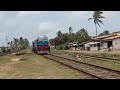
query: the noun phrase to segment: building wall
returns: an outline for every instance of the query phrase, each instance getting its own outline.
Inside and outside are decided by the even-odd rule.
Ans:
[[[113,42],[113,48],[114,50],[119,49],[120,49],[120,38],[116,38],[118,39],[114,39]]]
[[[115,33],[118,35],[120,35],[120,31],[119,33]]]
[[[107,46],[107,42],[102,42],[102,48],[109,48]]]
[[[86,43],[84,46],[85,46],[85,50],[87,50],[87,47],[90,47],[89,44]]]
[[[93,51],[97,51],[99,49],[96,47],[90,47],[90,50]]]
[[[72,47],[69,49],[74,50],[75,50],[75,47]]]

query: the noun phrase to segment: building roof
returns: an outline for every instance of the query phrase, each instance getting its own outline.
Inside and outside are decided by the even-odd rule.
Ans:
[[[112,35],[100,36],[92,39],[94,40],[98,40],[110,37],[117,36],[117,34],[110,34]]]
[[[105,36],[101,36],[94,38],[97,39],[102,39],[108,37],[112,36],[111,35],[107,35]]]
[[[115,39],[120,38],[120,36],[118,35],[110,37],[109,37],[102,39],[105,40],[111,40]]]
[[[83,43],[78,43],[78,45],[83,45],[87,43],[88,42],[81,42]]]
[[[88,42],[90,43],[85,43],[88,44],[96,44],[101,42]]]
[[[112,33],[120,33],[120,30],[116,31]]]
[[[93,40],[112,40],[120,37],[120,35],[118,35],[114,33],[113,34],[104,36],[97,37],[92,39]]]

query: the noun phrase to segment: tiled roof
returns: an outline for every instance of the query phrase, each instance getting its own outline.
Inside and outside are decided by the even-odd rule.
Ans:
[[[119,33],[120,33],[120,30],[117,31],[112,33],[111,35],[101,36],[91,39],[94,40],[112,40],[118,38],[120,38],[120,35],[116,34]]]
[[[112,33],[120,33],[120,30],[116,31]]]
[[[112,36],[113,35],[107,35],[105,36],[101,36],[94,38],[97,39],[101,39]]]
[[[112,40],[118,38],[120,38],[120,36],[118,35],[116,36],[109,37],[102,39],[105,40]]]
[[[114,36],[117,36],[117,34],[110,34],[112,35],[100,36],[92,39],[102,39]]]

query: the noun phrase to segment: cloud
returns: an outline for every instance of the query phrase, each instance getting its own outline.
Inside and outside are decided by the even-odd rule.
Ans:
[[[42,33],[43,34],[49,33],[57,29],[59,25],[58,23],[54,22],[42,22],[44,23],[40,23],[38,27],[38,31]]]
[[[89,18],[91,14],[90,11],[72,11],[70,16],[67,18],[70,20],[75,20],[80,19],[78,20],[82,19],[86,19]]]
[[[5,17],[7,12],[5,11],[0,11],[0,20],[4,18]]]
[[[19,11],[17,17],[21,17],[30,16],[36,15],[34,16],[47,13],[47,11]]]
[[[17,20],[9,19],[5,21],[4,24],[5,27],[15,27],[15,26],[17,22],[15,21]]]
[[[103,11],[103,16],[105,16],[107,18],[118,18],[120,16],[120,12],[118,11]]]
[[[0,36],[4,35],[2,34],[4,33],[0,32]]]
[[[29,40],[33,40],[37,38],[38,36],[43,35],[43,34],[49,36],[47,37],[51,38],[56,36],[56,32],[60,30],[60,31],[64,33],[64,32],[68,32],[68,28],[71,26],[75,32],[84,27],[84,28],[88,30],[88,33],[92,34],[90,35],[95,35],[95,29],[93,21],[88,21],[88,18],[91,17],[92,17],[93,11],[63,11],[65,12],[59,11],[61,12],[57,11],[12,11],[8,12],[5,11],[1,12],[0,13],[0,37],[1,39],[0,43],[4,43],[1,41],[5,41],[5,36],[8,35],[10,41],[14,37],[20,37],[20,36],[28,38]],[[101,25],[101,28],[98,28],[98,32],[102,32],[102,30],[110,30],[110,31],[119,29],[120,27],[119,23],[120,23],[119,17],[120,19],[120,12],[118,11],[103,11],[103,16],[107,17],[106,18],[100,20],[103,20],[104,25],[105,26]]]

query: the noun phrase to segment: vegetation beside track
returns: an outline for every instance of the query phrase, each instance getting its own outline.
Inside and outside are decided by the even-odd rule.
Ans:
[[[117,70],[120,70],[120,61],[107,60],[103,61],[105,60],[100,61],[102,60],[98,60],[91,58],[86,58],[82,57],[81,60],[81,61],[86,62],[88,63],[97,65],[109,68]],[[74,52],[67,50],[56,50],[52,51],[52,53],[58,55],[73,59],[76,59],[76,52],[72,51]],[[90,53],[86,51],[83,51],[87,53],[87,54],[82,53],[82,55],[91,55],[91,54],[92,53],[93,56],[94,53],[92,52],[91,51]],[[98,52],[96,52],[97,55],[101,56],[104,54],[102,52],[102,55]],[[118,55],[119,57],[120,52]],[[82,52],[81,50],[80,54]],[[115,54],[114,52],[113,54]],[[78,53],[78,52],[77,51],[77,53]],[[110,53],[111,55],[111,52]],[[117,51],[117,53],[118,53],[118,52]],[[98,55],[98,53],[99,53],[99,54]],[[108,54],[109,54],[109,53],[108,52]]]
[[[119,58],[120,58],[120,51],[113,51],[107,52],[109,51],[104,52],[100,51],[80,51],[66,50],[52,50],[53,53],[68,54],[70,54],[75,56],[75,54],[86,55],[94,56],[99,57],[104,57],[102,58],[107,57],[109,57],[114,58],[112,57]]]

